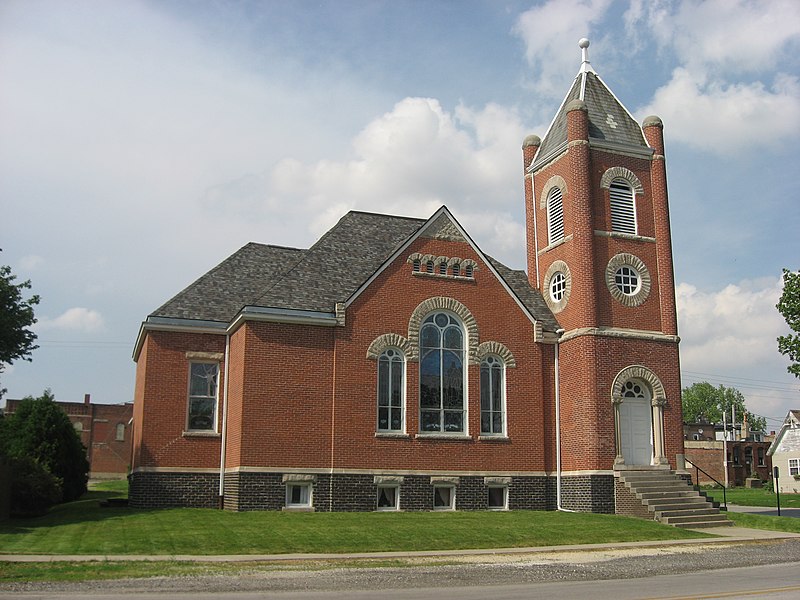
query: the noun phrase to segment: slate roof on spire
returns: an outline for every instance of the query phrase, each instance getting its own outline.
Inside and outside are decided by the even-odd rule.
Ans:
[[[589,143],[595,142],[615,146],[648,148],[641,127],[591,67],[586,58],[559,110],[545,135],[532,167],[536,168],[548,162],[566,148],[567,140],[567,117],[566,106],[573,100],[583,100],[587,106],[589,122]]]

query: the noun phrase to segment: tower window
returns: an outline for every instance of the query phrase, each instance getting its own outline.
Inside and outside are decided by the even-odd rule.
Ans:
[[[434,273],[434,265],[433,261],[428,260],[426,264],[426,272],[432,274]]]
[[[443,262],[439,263],[439,274],[442,275],[446,275],[447,273],[447,264],[446,262]]]
[[[567,282],[564,273],[559,271],[553,275],[550,281],[550,295],[553,302],[558,303],[564,298],[566,291],[566,286]]]
[[[548,245],[553,244],[563,239],[564,235],[563,195],[560,188],[555,187],[548,192],[547,203],[548,242]]]
[[[421,261],[418,259],[414,259],[412,263],[412,268],[413,272],[420,272],[421,268]]]
[[[473,276],[473,267],[470,263],[465,266],[465,274],[464,272],[465,277],[472,278]]]
[[[457,263],[453,265],[452,270],[452,274],[457,277],[460,276],[460,265]]]
[[[627,296],[632,296],[638,293],[640,286],[640,278],[638,273],[633,267],[626,265],[621,267],[616,271],[615,278],[616,285],[620,292]]]
[[[626,180],[617,178],[609,185],[610,202],[611,226],[612,232],[624,233],[635,235],[637,234],[637,228],[635,206],[635,198],[633,190],[630,185]]]

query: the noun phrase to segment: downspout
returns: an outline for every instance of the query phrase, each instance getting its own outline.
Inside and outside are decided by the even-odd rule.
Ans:
[[[554,350],[554,373],[555,383],[554,387],[555,395],[555,402],[556,424],[555,430],[556,440],[556,458],[557,510],[567,512],[576,512],[562,507],[562,498],[561,487],[562,483],[561,470],[561,445],[560,422],[560,384],[559,361],[559,351],[560,339],[565,330],[563,328],[556,331],[557,337]]]
[[[223,395],[223,409],[221,433],[220,471],[218,496],[219,504],[219,509],[224,509],[224,482],[226,455],[227,421],[228,397],[229,381],[230,333],[226,333],[225,359]]]
[[[336,331],[334,327],[333,334],[333,356],[332,379],[332,389],[331,428],[331,453],[329,475],[329,512],[333,512],[333,482],[335,462],[335,420],[336,414],[335,410],[336,400],[336,336]]]
[[[537,214],[535,187],[535,181],[532,173],[531,178],[532,200],[532,205],[531,209],[533,214],[534,228],[534,240],[535,262],[536,284],[536,289],[541,290],[539,259],[538,237]]]

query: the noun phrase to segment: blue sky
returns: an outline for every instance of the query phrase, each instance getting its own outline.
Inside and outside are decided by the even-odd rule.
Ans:
[[[793,0],[629,1],[344,1],[182,2],[2,0],[0,10],[0,257],[42,297],[36,329],[41,342],[32,363],[16,362],[0,379],[12,399],[51,388],[59,400],[132,401],[135,369],[130,354],[141,320],[166,300],[248,241],[307,247],[350,208],[426,218],[445,203],[486,252],[517,268],[524,268],[524,219],[521,142],[531,132],[542,136],[580,66],[579,38],[589,37],[592,66],[638,120],[655,113],[665,124],[684,386],[703,379],[740,388],[751,411],[768,417],[772,429],[790,408],[800,408],[799,382],[787,373],[774,339],[787,329],[774,307],[780,294],[780,268],[800,269],[800,191],[795,143],[800,133],[800,3]]]

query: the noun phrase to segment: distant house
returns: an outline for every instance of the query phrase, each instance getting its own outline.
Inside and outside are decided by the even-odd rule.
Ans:
[[[788,413],[780,430],[777,434],[768,451],[769,456],[771,456],[773,465],[778,467],[779,471],[778,484],[780,493],[792,492],[796,493],[800,492],[800,410],[793,410]]]
[[[90,395],[86,394],[83,402],[54,402],[62,408],[81,437],[81,441],[86,449],[90,467],[89,479],[118,479],[126,477],[129,469],[131,453],[131,422],[133,411],[133,403],[113,404],[92,404]],[[18,399],[8,399],[4,411],[5,416],[13,414],[22,401]]]
[[[687,468],[692,472],[694,465],[703,471],[693,472],[693,478],[702,485],[726,481],[724,460],[725,444],[723,440],[725,433],[722,424],[706,423],[686,423],[684,427],[684,443]],[[761,480],[768,480],[771,474],[772,462],[767,453],[770,443],[764,440],[763,432],[748,431],[745,426],[738,425],[727,431],[727,480],[730,486],[744,485],[746,479],[756,473]]]

